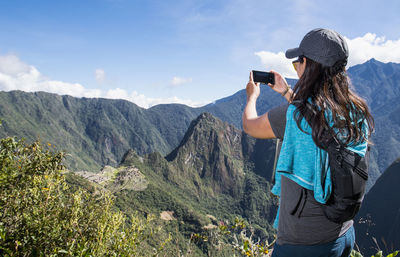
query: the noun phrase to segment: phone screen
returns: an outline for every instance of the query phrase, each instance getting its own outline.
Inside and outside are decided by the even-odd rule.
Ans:
[[[266,84],[271,83],[271,84],[275,84],[274,73],[268,72],[259,71],[253,70],[253,78],[254,82],[258,82]]]

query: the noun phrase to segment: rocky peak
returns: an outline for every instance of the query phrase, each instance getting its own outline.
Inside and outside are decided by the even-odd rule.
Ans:
[[[170,161],[173,161],[179,153],[189,150],[194,150],[198,153],[209,155],[210,151],[210,147],[216,147],[218,146],[221,151],[226,151],[226,154],[232,155],[235,158],[241,158],[241,131],[237,129],[233,126],[227,123],[222,121],[209,113],[201,113],[196,119],[192,121],[179,146],[172,151],[166,158]]]
[[[138,161],[143,162],[143,157],[139,156],[134,149],[129,149],[124,155],[120,163],[121,166],[129,166],[134,165],[135,161]]]
[[[208,113],[201,113],[191,124],[179,146],[165,158],[178,167],[184,177],[191,178],[195,184],[199,185],[201,184],[211,186],[213,192],[220,193],[233,193],[236,184],[244,174],[243,169],[243,158],[241,141],[242,137],[242,132],[233,126],[222,121]]]

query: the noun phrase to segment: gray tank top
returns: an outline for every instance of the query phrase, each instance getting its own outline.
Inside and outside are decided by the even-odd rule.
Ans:
[[[279,221],[277,237],[277,243],[281,245],[284,244],[298,244],[307,245],[320,244],[330,242],[343,235],[353,224],[353,219],[342,224],[335,223],[327,219],[324,214],[320,204],[314,199],[313,192],[302,187],[293,181],[282,175],[281,186]],[[286,122],[286,112],[289,104],[285,104],[275,108],[268,112],[268,117],[273,131],[277,138],[283,139]]]

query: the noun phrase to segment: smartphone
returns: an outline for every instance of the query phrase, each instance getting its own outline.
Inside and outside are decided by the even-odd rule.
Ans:
[[[275,84],[275,82],[274,73],[269,72],[265,72],[253,70],[253,78],[254,82],[258,82],[266,84],[271,83],[271,84]]]

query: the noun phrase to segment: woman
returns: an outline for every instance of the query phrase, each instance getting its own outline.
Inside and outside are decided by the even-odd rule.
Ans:
[[[339,224],[332,222],[325,217],[321,207],[328,200],[331,190],[330,172],[327,152],[320,148],[322,130],[328,126],[333,127],[339,139],[345,144],[347,148],[364,157],[367,149],[368,138],[373,130],[373,119],[365,102],[350,89],[345,67],[347,63],[348,53],[348,47],[343,37],[333,30],[323,29],[315,29],[306,34],[298,48],[286,50],[286,58],[298,58],[292,62],[299,78],[293,89],[289,87],[285,79],[278,73],[273,71],[275,78],[275,85],[269,84],[272,89],[282,95],[289,103],[275,108],[258,117],[256,110],[256,100],[260,93],[259,85],[253,82],[252,73],[246,88],[247,96],[247,102],[243,115],[243,128],[246,133],[257,138],[279,138],[283,141],[276,169],[275,182],[272,192],[280,197],[280,205],[274,226],[278,229],[276,242],[272,256],[349,256],[355,241],[353,224],[352,220]],[[296,100],[296,106],[291,103]]]

